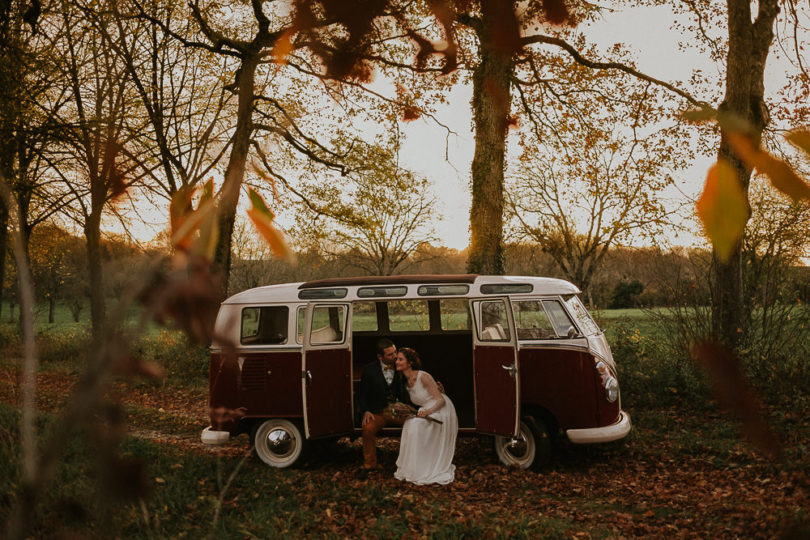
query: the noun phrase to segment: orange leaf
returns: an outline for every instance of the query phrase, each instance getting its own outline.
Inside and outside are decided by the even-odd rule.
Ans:
[[[736,416],[741,421],[744,434],[759,450],[770,457],[779,458],[782,450],[780,442],[771,430],[767,421],[760,412],[762,408],[757,397],[746,384],[739,358],[725,346],[708,341],[699,341],[691,351],[695,359],[707,372],[715,395],[720,405]]]
[[[192,212],[192,199],[193,191],[190,187],[186,186],[177,191],[173,196],[170,205],[170,221],[172,233],[172,241],[176,248],[182,250],[186,250],[190,247],[192,239],[191,236],[193,230],[185,230],[182,236],[178,234],[183,227],[184,222]]]
[[[412,105],[408,105],[403,108],[403,121],[412,121],[421,118],[421,110],[417,107]]]
[[[219,236],[219,230],[218,215],[215,209],[213,199],[209,198],[201,200],[200,206],[197,212],[200,216],[199,234],[194,251],[203,255],[209,261],[213,261]]]
[[[269,209],[261,196],[255,190],[249,189],[249,197],[253,206],[246,212],[257,230],[262,236],[270,247],[274,255],[280,258],[286,259],[292,262],[295,256],[288,246],[282,232],[277,229],[273,223],[275,216],[273,212]]]
[[[271,54],[274,63],[281,65],[286,64],[288,55],[290,54],[293,49],[292,38],[296,31],[295,28],[291,27],[284,31],[276,41],[272,49]]]
[[[759,172],[768,176],[773,186],[796,201],[803,199],[810,200],[810,187],[793,170],[788,164],[757,148],[749,138],[739,133],[729,133],[728,140],[735,152],[749,167],[754,168]]]
[[[727,261],[731,255],[737,243],[741,237],[748,217],[748,210],[747,203],[734,168],[724,160],[719,161],[709,170],[703,192],[697,202],[697,213],[703,224],[706,233],[714,246],[717,255],[721,261]]]
[[[786,139],[799,148],[805,151],[805,153],[810,154],[810,132],[801,130],[802,131],[794,131],[787,135]]]

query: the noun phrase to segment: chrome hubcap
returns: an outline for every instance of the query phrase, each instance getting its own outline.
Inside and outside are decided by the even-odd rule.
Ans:
[[[528,449],[528,444],[522,432],[518,437],[510,440],[506,443],[506,449],[508,453],[517,459],[521,459],[525,457],[527,453]]]
[[[265,441],[268,450],[275,455],[282,457],[291,454],[294,448],[294,437],[288,432],[281,428],[275,428],[268,433]]]

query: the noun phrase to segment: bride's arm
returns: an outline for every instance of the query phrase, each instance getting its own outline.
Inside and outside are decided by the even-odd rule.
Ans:
[[[417,413],[419,417],[424,417],[429,415],[443,407],[445,404],[445,400],[440,392],[436,383],[430,374],[423,371],[422,374],[422,382],[429,393],[434,400],[434,405],[428,409],[420,409]]]

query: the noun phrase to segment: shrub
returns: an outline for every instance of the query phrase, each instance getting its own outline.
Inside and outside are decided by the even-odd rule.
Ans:
[[[666,345],[666,339],[659,332],[642,333],[639,328],[625,321],[617,324],[612,328],[610,342],[614,358],[617,362],[618,374],[622,390],[623,402],[635,406],[657,406],[682,399],[698,400],[702,401],[707,395],[707,387],[701,375],[691,361],[674,351]]]
[[[37,345],[40,361],[44,363],[56,363],[75,367],[84,365],[92,338],[89,329],[80,327],[67,328],[53,327],[53,328],[39,332],[37,336]]]
[[[622,280],[615,285],[609,307],[611,309],[621,309],[633,307],[637,302],[637,297],[644,291],[644,286],[639,280],[634,280],[629,282]]]
[[[181,386],[188,385],[193,386],[207,383],[208,376],[207,347],[191,343],[183,333],[178,331],[161,330],[155,334],[141,336],[135,348],[135,354],[142,360],[156,363],[164,368],[167,382]]]

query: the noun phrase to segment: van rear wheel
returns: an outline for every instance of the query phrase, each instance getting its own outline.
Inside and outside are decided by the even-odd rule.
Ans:
[[[515,466],[525,469],[539,469],[548,464],[551,456],[551,441],[546,427],[542,420],[537,420],[529,415],[521,419],[519,432],[517,437],[496,436],[494,443],[496,455],[502,464],[508,466]]]
[[[284,468],[293,466],[302,459],[306,446],[306,441],[300,428],[296,423],[285,419],[269,419],[259,424],[254,428],[252,438],[256,455],[265,463],[271,467]]]

